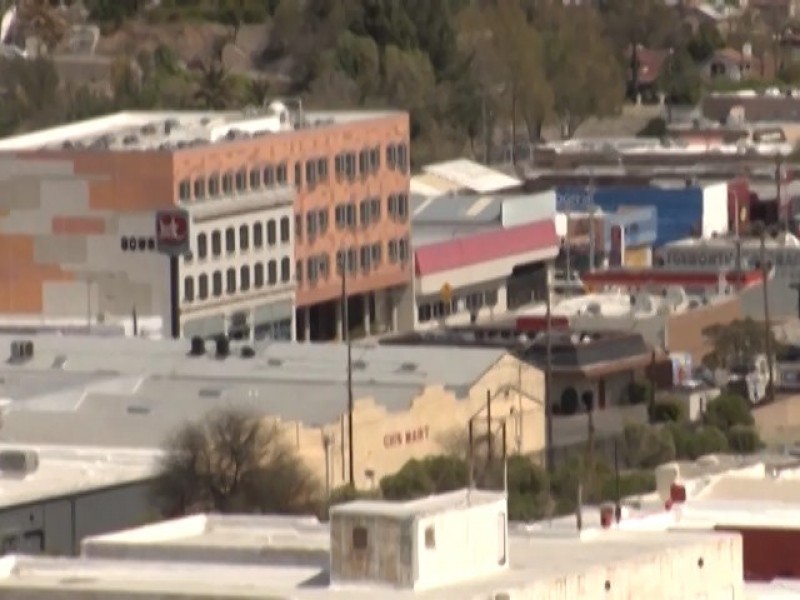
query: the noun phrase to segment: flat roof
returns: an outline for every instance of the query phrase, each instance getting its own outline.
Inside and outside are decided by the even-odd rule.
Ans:
[[[328,127],[400,114],[400,111],[300,111],[276,100],[267,106],[236,111],[125,111],[11,137],[0,140],[0,152],[50,149],[109,151],[167,151],[311,128]]]
[[[505,501],[505,493],[471,489],[463,489],[442,494],[401,502],[388,502],[380,500],[359,500],[331,507],[331,515],[365,515],[384,516],[394,518],[405,518],[417,516],[426,516],[439,513],[468,508],[475,505],[482,505]]]
[[[12,473],[0,473],[0,509],[41,501],[52,498],[68,496],[90,491],[150,479],[156,474],[162,452],[155,450],[94,448],[90,447],[72,447],[41,445],[22,445],[1,443],[0,453],[10,451],[24,451],[34,453],[38,456],[38,469],[22,476]]]
[[[328,525],[311,516],[235,515],[198,514],[113,533],[85,538],[81,543],[82,556],[96,558],[114,558],[119,549],[125,548],[124,557],[137,560],[166,556],[177,562],[222,562],[244,564],[272,564],[294,560],[306,564],[305,556],[321,566],[327,566],[330,547],[330,533]],[[281,558],[280,553],[287,553],[291,556]]]
[[[661,252],[673,249],[713,249],[734,250],[736,246],[736,239],[734,235],[727,235],[709,238],[685,238],[665,243],[659,250]],[[765,239],[765,249],[770,250],[786,249],[791,250],[800,250],[800,239],[788,232],[780,232],[776,238],[767,235]],[[740,242],[743,249],[759,249],[761,242],[759,236],[740,236]]]
[[[509,570],[495,575],[434,590],[417,592],[376,585],[330,587],[327,569],[305,566],[261,567],[199,563],[108,560],[80,558],[64,559],[37,557],[8,556],[0,560],[0,591],[34,590],[42,594],[55,594],[70,590],[76,594],[105,593],[176,594],[181,598],[339,599],[374,599],[378,591],[380,598],[442,600],[470,597],[488,598],[499,592],[527,589],[538,583],[555,582],[567,575],[599,569],[617,570],[640,565],[643,557],[660,555],[675,550],[703,549],[721,539],[731,539],[735,535],[685,532],[630,532],[611,530],[598,535],[580,537],[572,535],[548,536],[512,528],[509,534]]]
[[[519,187],[524,183],[519,179],[508,175],[502,172],[468,159],[456,159],[428,165],[422,168],[423,172],[434,176],[457,185],[461,189],[469,190],[477,193],[486,194]]]
[[[147,340],[135,338],[99,338],[83,336],[34,335],[25,337],[0,336],[0,348],[9,349],[13,340],[26,339],[34,343],[34,357],[22,363],[0,361],[0,399],[8,399],[0,441],[31,443],[141,447],[159,447],[167,436],[188,420],[220,406],[238,406],[287,421],[298,421],[310,426],[334,423],[347,408],[346,345],[337,343],[303,344],[284,342],[256,342],[252,359],[241,357],[236,343],[232,343],[230,357],[218,359],[210,342],[205,356],[189,356],[189,340]],[[428,385],[440,385],[461,397],[506,353],[503,349],[470,348],[448,349],[432,347],[410,349],[357,341],[352,347],[354,399],[370,398],[390,412],[404,412]]]

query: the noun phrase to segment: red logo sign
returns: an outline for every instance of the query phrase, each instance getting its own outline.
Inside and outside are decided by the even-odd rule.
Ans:
[[[404,431],[397,431],[385,434],[383,441],[385,448],[390,448],[405,445],[411,445],[428,439],[429,435],[429,429],[428,425]]]
[[[166,245],[179,245],[186,242],[188,238],[188,219],[186,215],[182,213],[160,213],[157,218],[157,240],[159,244]]]

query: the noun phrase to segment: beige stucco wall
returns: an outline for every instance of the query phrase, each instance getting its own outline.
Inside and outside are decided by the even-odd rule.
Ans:
[[[488,390],[492,397],[492,416],[498,449],[500,445],[500,420],[504,418],[507,423],[508,446],[510,452],[533,453],[544,448],[544,379],[541,371],[506,354],[485,372],[462,398],[437,384],[422,389],[405,412],[389,412],[371,398],[356,398],[354,414],[354,464],[357,487],[367,489],[378,484],[383,476],[396,472],[410,459],[448,452],[465,452],[469,419],[474,415],[482,415],[475,422],[476,435],[486,435],[485,410]],[[322,428],[306,427],[297,423],[284,423],[287,437],[315,474],[325,483],[326,452],[323,437],[326,433],[330,440],[328,455],[329,476],[327,480],[331,488],[344,484],[348,477],[346,416]]]

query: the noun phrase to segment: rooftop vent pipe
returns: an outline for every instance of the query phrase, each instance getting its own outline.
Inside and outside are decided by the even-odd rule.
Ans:
[[[228,338],[223,335],[216,338],[216,354],[218,358],[223,358],[227,357],[230,353],[230,344]]]

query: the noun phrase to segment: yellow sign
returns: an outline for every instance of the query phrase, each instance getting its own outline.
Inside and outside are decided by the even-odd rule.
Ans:
[[[440,292],[440,296],[441,300],[445,303],[449,303],[452,299],[453,291],[449,283],[445,283],[441,288]]]

